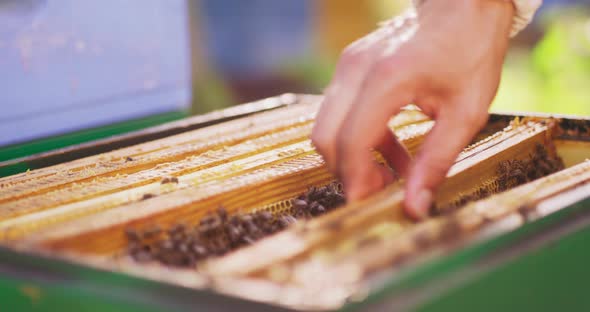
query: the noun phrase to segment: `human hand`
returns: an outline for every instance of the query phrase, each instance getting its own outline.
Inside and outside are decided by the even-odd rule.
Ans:
[[[405,210],[411,216],[418,219],[426,217],[435,192],[460,152],[487,121],[487,110],[496,93],[507,48],[514,7],[510,2],[495,0],[428,0],[420,9],[417,18],[410,13],[393,20],[374,32],[352,44],[344,51],[338,63],[335,75],[327,90],[312,133],[312,141],[332,172],[343,181],[348,200],[360,200],[395,180],[392,172],[376,163],[371,151],[378,150],[396,172],[406,178]],[[407,152],[387,127],[388,120],[400,111],[401,107],[413,102],[436,121],[414,160],[410,159]]]

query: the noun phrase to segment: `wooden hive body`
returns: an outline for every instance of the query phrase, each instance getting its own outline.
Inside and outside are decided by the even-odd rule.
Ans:
[[[293,211],[292,200],[312,187],[321,187],[337,182],[327,169],[308,138],[321,99],[317,97],[300,97],[299,103],[87,157],[0,179],[0,238],[6,246],[110,269],[185,285],[186,276],[192,277],[191,287],[214,287],[221,293],[302,309],[336,309],[356,294],[376,274],[402,266],[438,250],[452,250],[449,246],[483,235],[484,230],[509,218],[527,218],[544,215],[536,209],[557,196],[580,196],[587,193],[590,175],[590,120],[544,116],[517,118],[506,116],[494,116],[474,143],[461,154],[438,192],[432,218],[422,223],[411,222],[402,212],[403,181],[399,181],[364,201],[347,204],[317,218],[301,220],[284,230],[232,252],[199,261],[194,268],[166,268],[155,262],[137,263],[128,257],[126,228],[143,229],[156,225],[165,230],[180,222],[193,227],[222,205],[230,216],[266,210],[276,217]],[[415,108],[410,107],[391,120],[389,126],[413,155],[434,123]],[[260,291],[243,291],[244,285],[263,285]],[[318,292],[318,287],[335,289],[334,293]],[[183,278],[173,273],[164,278],[162,272],[182,272]],[[290,301],[276,293],[292,294]]]

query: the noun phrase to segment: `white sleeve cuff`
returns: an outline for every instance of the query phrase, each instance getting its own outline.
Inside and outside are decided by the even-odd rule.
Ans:
[[[541,6],[543,0],[502,0],[505,1],[512,1],[516,9],[512,27],[510,33],[511,37],[515,36],[531,22],[537,9]],[[415,7],[417,8],[427,0],[413,0]]]
[[[535,13],[542,4],[542,0],[512,0],[514,4],[516,10],[511,31],[511,35],[512,37],[519,33],[523,29],[531,22],[533,18]]]

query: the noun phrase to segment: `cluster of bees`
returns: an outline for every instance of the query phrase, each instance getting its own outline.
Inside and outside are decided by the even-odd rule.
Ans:
[[[314,187],[291,201],[291,208],[284,212],[275,215],[264,210],[248,213],[240,213],[229,215],[225,209],[221,208],[200,220],[199,225],[176,224],[165,230],[156,225],[143,230],[128,228],[126,232],[128,243],[128,253],[135,260],[139,262],[151,262],[155,261],[166,265],[178,267],[193,267],[200,261],[213,256],[221,256],[231,251],[253,243],[269,235],[279,232],[300,219],[308,219],[325,213],[343,204],[345,200],[339,185],[334,184],[318,188]]]

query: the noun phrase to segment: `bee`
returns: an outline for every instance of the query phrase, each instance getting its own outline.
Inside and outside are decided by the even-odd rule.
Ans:
[[[162,178],[161,183],[162,184],[169,184],[171,183],[178,184],[179,182],[178,178],[173,176],[171,177],[166,177]]]
[[[150,193],[146,193],[142,196],[141,200],[146,200],[152,198],[157,196],[155,195]]]

